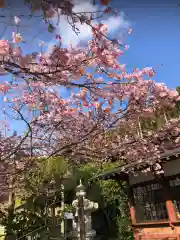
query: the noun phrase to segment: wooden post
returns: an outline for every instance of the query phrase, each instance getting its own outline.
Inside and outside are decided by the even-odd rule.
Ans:
[[[170,223],[172,226],[172,222],[175,222],[176,220],[176,214],[175,210],[174,205],[171,198],[171,194],[169,182],[168,180],[162,180],[162,184],[164,187],[164,191],[166,203],[166,206],[167,210]]]
[[[132,224],[136,224],[136,220],[135,207],[133,196],[133,192],[132,187],[128,186],[128,193],[129,205],[130,213]]]
[[[130,187],[129,176],[126,182],[127,182],[127,188],[128,192],[127,190],[128,201],[130,213],[131,220],[133,225],[136,224],[136,220],[135,205],[133,193],[133,190],[131,186]]]
[[[124,181],[126,181],[127,185],[127,190],[128,202],[130,214],[131,219],[132,223],[132,224],[136,224],[136,220],[135,207],[133,192],[133,190],[131,186],[130,187],[129,176],[127,175],[125,176],[124,177]],[[121,182],[117,177],[116,180],[120,185],[121,183],[119,182]]]
[[[171,201],[173,200],[166,200],[166,205],[169,217],[170,222],[175,222],[176,220],[176,215],[173,202]]]

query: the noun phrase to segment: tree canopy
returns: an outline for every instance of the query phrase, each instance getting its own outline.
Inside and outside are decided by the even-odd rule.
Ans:
[[[34,52],[26,41],[26,35],[21,33],[21,24],[24,18],[16,15],[12,17],[14,29],[10,38],[0,40],[0,57],[1,77],[0,92],[4,102],[3,114],[13,131],[12,120],[20,122],[26,126],[26,133],[5,134],[1,136],[1,172],[6,176],[5,181],[1,185],[2,192],[7,192],[12,181],[18,184],[23,183],[24,172],[30,171],[37,158],[43,156],[46,160],[52,157],[65,157],[73,164],[92,161],[101,164],[110,160],[113,155],[117,160],[132,163],[136,161],[154,163],[159,159],[160,153],[167,149],[179,146],[180,119],[176,116],[172,118],[168,113],[173,112],[179,102],[180,97],[177,91],[167,88],[164,84],[156,83],[154,79],[156,71],[149,66],[142,69],[135,68],[131,73],[126,70],[126,65],[121,63],[121,57],[128,47],[121,39],[116,39],[108,33],[108,29],[102,19],[109,14],[117,16],[119,12],[106,6],[109,1],[101,1],[103,9],[99,13],[88,12],[75,13],[71,1],[53,1],[49,3],[42,1],[47,6],[41,5],[40,7],[44,12],[49,31],[56,43],[45,49],[45,40],[37,44],[38,51]],[[72,27],[72,31],[78,32],[77,24],[83,24],[91,28],[91,40],[77,46],[72,43],[68,43],[53,31],[52,19],[57,19],[61,15],[66,16],[68,22]],[[144,123],[158,120],[163,118],[156,128],[144,126]],[[67,98],[60,91],[62,87],[69,93]],[[24,49],[24,44],[32,53],[27,53]],[[168,139],[168,146],[164,146],[164,139]],[[127,35],[131,33],[131,29],[126,29]],[[99,22],[94,21],[98,18]]]

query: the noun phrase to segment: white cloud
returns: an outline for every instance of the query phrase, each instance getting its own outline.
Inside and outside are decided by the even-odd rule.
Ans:
[[[71,40],[73,44],[73,46],[76,46],[81,42],[87,41],[91,36],[91,27],[90,27],[85,24],[82,25],[79,23],[76,25],[80,32],[78,35],[73,31],[71,26],[68,24],[66,16],[61,15],[60,18],[59,24],[56,29],[56,33],[60,35],[62,37],[63,43],[64,44],[68,44]],[[122,37],[122,34],[123,30],[129,28],[129,23],[125,18],[123,13],[122,13],[118,16],[110,16],[100,22],[107,24],[108,28],[108,33],[109,35],[113,34],[113,39],[116,35],[116,37]],[[82,0],[74,0],[74,6],[73,11],[76,12],[94,12],[99,10],[99,6],[95,5],[95,7],[91,2]],[[58,24],[57,23],[57,18],[53,18],[54,25]]]

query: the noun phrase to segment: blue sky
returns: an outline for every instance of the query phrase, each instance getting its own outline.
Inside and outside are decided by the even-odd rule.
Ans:
[[[145,66],[151,66],[157,68],[156,75],[154,79],[159,82],[165,82],[170,88],[174,88],[178,85],[180,85],[180,79],[179,75],[180,65],[180,8],[178,5],[180,1],[174,0],[165,1],[159,0],[144,1],[140,0],[132,1],[134,0],[128,0],[120,1],[116,0],[118,1],[114,1],[114,5],[122,10],[125,14],[127,19],[131,22],[133,30],[132,35],[127,39],[127,43],[130,45],[130,49],[126,53],[122,60],[126,63],[129,69],[135,68],[136,67],[141,68]],[[157,66],[162,63],[164,64],[161,68]]]
[[[179,74],[180,64],[180,8],[178,5],[180,1],[174,0],[165,1],[159,0],[144,1],[140,0],[112,0],[112,6],[117,8],[125,14],[125,19],[128,20],[133,30],[132,35],[130,35],[126,42],[131,47],[120,60],[122,63],[126,63],[128,71],[130,71],[134,68],[142,68],[146,66],[153,66],[156,70],[156,76],[153,78],[158,82],[163,82],[171,88],[174,88],[180,84]],[[47,33],[46,27],[37,17],[29,25],[29,21],[22,20],[23,24],[21,31],[28,43],[22,46],[26,53],[27,52],[38,51],[38,41],[41,40],[52,42],[52,34]],[[2,29],[2,34],[1,38],[9,38],[12,31],[12,27],[9,27],[3,35],[3,25],[1,22],[0,29]],[[19,5],[17,4],[14,12],[24,12],[24,5],[18,1]],[[21,122],[14,122],[12,127],[18,130],[24,129]],[[116,35],[119,31],[115,28],[115,32],[110,33]],[[4,106],[1,100],[1,108]],[[34,36],[36,40],[33,40]]]

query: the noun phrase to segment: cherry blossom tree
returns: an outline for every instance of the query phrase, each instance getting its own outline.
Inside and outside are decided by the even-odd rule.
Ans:
[[[71,44],[67,47],[63,47],[60,36],[56,36],[59,43],[49,50],[43,49],[43,41],[39,45],[39,53],[25,54],[20,46],[25,40],[19,30],[18,25],[21,19],[14,15],[14,23],[17,27],[17,31],[12,32],[12,40],[0,40],[0,63],[2,79],[5,74],[11,74],[12,81],[1,81],[0,90],[6,106],[6,118],[24,122],[27,128],[25,135],[19,135],[11,137],[3,137],[1,141],[2,148],[1,155],[2,171],[8,168],[7,177],[13,172],[22,183],[22,173],[34,164],[34,159],[40,156],[47,158],[54,156],[65,156],[72,162],[96,161],[101,163],[110,160],[114,156],[118,159],[130,164],[138,161],[141,163],[149,161],[153,164],[158,160],[161,152],[166,150],[160,138],[169,138],[174,147],[179,146],[179,136],[180,124],[179,119],[168,119],[166,111],[174,108],[179,99],[178,93],[174,90],[170,90],[163,84],[158,84],[152,79],[156,72],[150,66],[143,69],[134,69],[130,74],[126,70],[126,66],[120,63],[121,56],[128,46],[121,44],[117,39],[109,39],[107,26],[101,23],[93,25],[92,15],[79,15],[72,12],[67,5],[65,9],[57,14],[65,14],[75,21],[80,21],[92,27],[92,37],[87,46],[75,47]],[[142,121],[152,120],[157,112],[164,117],[164,124],[159,128],[153,131],[142,128]],[[44,10],[49,13],[48,18],[52,17],[56,8],[53,4]],[[69,94],[68,99],[58,92],[63,86]]]

